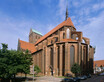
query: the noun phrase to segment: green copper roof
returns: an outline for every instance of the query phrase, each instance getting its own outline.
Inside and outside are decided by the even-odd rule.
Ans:
[[[43,34],[33,29],[32,30],[32,31],[40,35],[41,35]]]

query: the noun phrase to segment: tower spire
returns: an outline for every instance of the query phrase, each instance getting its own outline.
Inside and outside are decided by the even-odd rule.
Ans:
[[[68,1],[65,3],[67,4],[66,7],[66,16],[65,20],[67,20],[68,16]]]

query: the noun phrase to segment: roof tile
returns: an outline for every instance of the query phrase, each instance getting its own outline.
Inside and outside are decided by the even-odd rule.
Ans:
[[[20,40],[19,39],[20,44],[20,47],[25,50],[27,49],[32,53],[36,51],[34,44]]]
[[[37,44],[46,38],[53,33],[59,29],[64,26],[73,26],[74,28],[74,26],[70,18],[70,17],[65,21],[64,21],[53,29],[42,37],[34,44],[36,45]]]
[[[97,60],[99,61],[94,61],[94,68],[96,63],[99,68],[101,65],[104,66],[104,60]]]

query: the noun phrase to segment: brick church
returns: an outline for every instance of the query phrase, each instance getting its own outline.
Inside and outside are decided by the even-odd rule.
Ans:
[[[70,17],[68,17],[68,11],[66,11],[66,16],[65,21],[64,21],[54,28],[49,32],[43,36],[42,35],[41,33],[33,29],[30,30],[29,37],[29,42],[26,42],[19,39],[18,42],[18,50],[20,50],[24,51],[28,49],[29,51],[32,55],[33,61],[33,65],[38,65],[41,70],[43,75],[46,75],[51,76],[49,75],[58,76],[63,76],[67,74],[67,73],[71,73],[71,68],[74,63],[76,63],[80,65],[81,69],[81,73],[84,74],[88,73],[93,73],[93,65],[94,51],[95,53],[93,46],[90,45],[90,39],[83,36],[83,33],[81,31],[77,31],[75,27],[72,22]]]

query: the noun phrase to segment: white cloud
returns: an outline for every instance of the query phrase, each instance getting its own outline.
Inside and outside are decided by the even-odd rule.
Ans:
[[[103,32],[104,24],[104,20],[103,22],[104,18],[104,11],[100,13],[99,16],[95,17],[92,17],[85,19],[89,21],[89,23],[87,23],[84,25],[79,25],[78,31],[79,30],[83,32],[83,36],[90,38],[90,41],[92,46],[96,46],[95,60],[97,60],[104,59],[104,54],[103,56],[102,50],[104,50],[103,44],[104,38],[103,39],[104,35],[104,30]]]
[[[76,1],[73,1],[72,4],[74,7],[79,7],[80,5],[80,3]]]
[[[45,6],[50,7],[51,5],[52,0],[39,0],[40,4],[41,4]]]
[[[100,3],[98,3],[93,5],[92,8],[94,11],[100,10],[100,9],[104,8],[104,1]]]
[[[65,18],[66,4],[65,0],[59,0],[59,11],[57,13],[61,18],[62,19],[64,20]]]
[[[20,20],[19,21],[17,17],[17,19],[15,18],[9,17],[2,13],[1,15],[0,13],[0,43],[4,43],[8,44],[10,50],[12,48],[13,49],[17,49],[18,38],[19,38],[25,41],[28,41],[28,36],[30,29],[30,28],[34,28],[39,30],[42,28],[38,28],[36,25],[38,24],[33,20],[25,20],[27,19],[23,20],[25,19]],[[38,25],[39,27],[39,24]]]

